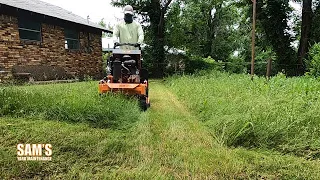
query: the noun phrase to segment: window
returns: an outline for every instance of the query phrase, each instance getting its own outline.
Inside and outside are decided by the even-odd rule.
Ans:
[[[36,41],[41,41],[41,24],[38,22],[33,21],[24,19],[19,19],[18,23],[19,31],[19,35],[21,40]]]
[[[65,29],[65,48],[67,49],[74,50],[78,50],[80,45],[79,44],[79,32],[73,30]]]

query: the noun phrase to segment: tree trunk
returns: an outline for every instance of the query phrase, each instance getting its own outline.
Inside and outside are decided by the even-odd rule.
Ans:
[[[300,67],[299,69],[301,74],[303,74],[305,70],[304,61],[304,59],[309,50],[309,44],[311,32],[312,16],[312,0],[303,0],[302,19],[301,31],[301,35],[300,44],[298,52],[298,62]]]
[[[152,48],[153,48],[151,52],[152,56],[152,76],[156,78],[160,78],[164,77],[165,65],[165,48],[164,50],[165,43],[164,39],[165,35],[165,19],[164,15],[166,11],[166,9],[159,6],[159,1],[155,0],[152,0],[151,8],[149,12],[150,16],[150,26],[155,37],[152,41]]]
[[[216,48],[213,47],[216,47],[216,39],[215,35],[217,34],[217,29],[219,22],[219,18],[218,16],[220,12],[222,5],[223,4],[219,4],[215,7],[216,9],[216,11],[214,17],[212,17],[212,11],[213,7],[212,6],[209,10],[209,16],[210,18],[208,30],[210,31],[206,32],[209,34],[208,39],[209,43],[210,41],[209,55],[214,59],[219,59],[223,57],[219,57],[218,52],[216,52]]]
[[[152,47],[153,47],[152,53],[153,55],[153,61],[155,62],[153,65],[153,76],[156,78],[160,78],[164,77],[165,65],[165,52],[164,48],[165,44],[164,39],[164,31],[161,31],[158,35],[153,43]]]
[[[203,53],[205,58],[211,55],[212,49],[212,44],[214,36],[213,25],[213,21],[211,13],[210,8],[204,8],[205,10],[203,11],[208,11],[207,18],[207,30],[208,28],[207,35],[207,39],[205,44],[204,51]]]

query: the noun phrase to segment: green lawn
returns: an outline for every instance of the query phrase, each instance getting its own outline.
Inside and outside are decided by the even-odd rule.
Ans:
[[[201,77],[184,77],[171,79],[166,85],[159,81],[151,81],[150,86],[151,109],[146,112],[139,111],[137,102],[118,96],[109,96],[101,98],[97,95],[96,82],[91,82],[37,86],[13,87],[14,93],[37,94],[32,98],[22,98],[17,101],[15,95],[10,96],[6,95],[6,103],[2,103],[0,123],[0,165],[1,179],[125,179],[253,179],[320,179],[320,161],[315,158],[307,160],[303,155],[285,154],[276,148],[267,148],[257,145],[250,148],[246,146],[235,146],[222,142],[218,132],[211,126],[215,125],[203,120],[204,114],[197,112],[197,101],[188,101],[195,95],[191,94],[184,95],[187,91],[182,84],[190,81],[194,86],[198,78],[204,78],[200,81],[204,86],[205,78]],[[52,162],[27,162],[17,161],[17,143],[50,143],[53,147]],[[229,89],[222,82],[240,77],[239,83],[243,83],[246,77],[221,75],[217,76],[212,75],[211,79],[217,79],[222,78],[219,85]],[[205,93],[205,89],[198,85],[199,91],[192,90],[198,94]],[[23,102],[32,102],[45,107],[31,106]],[[12,109],[16,113],[9,113]],[[102,115],[105,110],[105,119]],[[223,96],[219,101],[223,102]],[[12,105],[4,107],[8,103]],[[34,98],[42,100],[35,101]],[[113,117],[109,114],[113,112]]]

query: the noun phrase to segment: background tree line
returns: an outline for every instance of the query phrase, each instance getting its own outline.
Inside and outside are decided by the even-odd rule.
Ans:
[[[147,46],[144,56],[146,66],[154,77],[162,77],[175,71],[182,69],[186,72],[193,72],[198,69],[215,68],[236,73],[248,72],[251,58],[252,4],[251,0],[140,0],[136,1],[132,0],[113,0],[113,6],[122,7],[128,4],[133,6],[137,13],[138,20],[143,24],[146,36],[145,42]],[[320,41],[320,0],[257,0],[256,61],[257,62],[256,69],[257,74],[265,74],[266,60],[273,59],[273,73],[283,72],[289,75],[301,75],[310,70],[312,58],[309,52],[310,48]],[[301,12],[297,12],[291,5],[293,3],[300,3],[302,8]]]

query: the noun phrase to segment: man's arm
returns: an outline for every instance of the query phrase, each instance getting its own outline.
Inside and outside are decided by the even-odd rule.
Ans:
[[[114,43],[119,42],[118,37],[119,39],[120,33],[119,29],[118,24],[114,26],[113,35],[113,41]]]
[[[138,43],[141,44],[143,43],[144,39],[144,33],[141,25],[139,23],[138,25]]]

